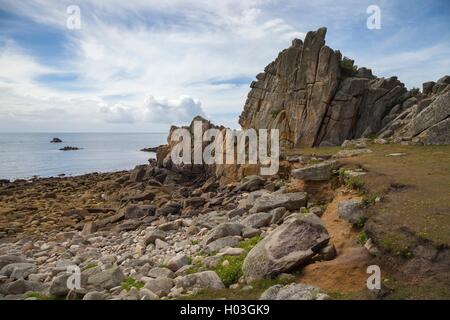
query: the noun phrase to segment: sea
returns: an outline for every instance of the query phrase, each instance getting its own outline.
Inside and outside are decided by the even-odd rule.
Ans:
[[[167,133],[0,133],[0,179],[8,179],[12,181],[16,179],[27,179],[35,177],[47,177],[63,175],[72,176],[95,172],[109,172],[133,169],[136,165],[148,163],[148,159],[157,157],[154,153],[139,151],[147,147],[154,147],[166,143]],[[65,146],[81,148],[75,151],[60,151]],[[49,143],[55,137],[61,139],[63,143]]]

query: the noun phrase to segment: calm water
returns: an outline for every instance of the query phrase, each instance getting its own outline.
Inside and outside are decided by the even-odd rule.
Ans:
[[[138,151],[145,147],[153,147],[165,143],[167,134],[163,133],[60,133],[54,134],[50,133],[26,133],[22,134],[12,133],[0,133],[0,179],[8,179],[29,178],[33,176],[49,177],[61,174],[76,175],[94,172],[102,172],[132,169],[135,165],[148,163],[147,159],[155,157],[154,153]],[[80,147],[84,149],[75,151],[59,151],[64,146]],[[50,143],[53,137],[61,138],[62,143]]]

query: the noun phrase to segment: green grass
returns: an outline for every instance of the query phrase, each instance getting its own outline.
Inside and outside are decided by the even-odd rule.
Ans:
[[[242,268],[243,263],[246,256],[247,255],[243,254],[238,256],[223,256],[219,261],[215,271],[226,287],[238,282],[239,278],[243,275]],[[228,261],[228,265],[223,265],[224,261]]]
[[[364,244],[368,241],[368,237],[366,233],[364,232],[366,231],[362,231],[358,234],[357,239],[358,243],[362,245],[366,245]]]
[[[134,287],[138,289],[140,289],[144,287],[144,282],[138,280],[132,277],[127,277],[122,283],[121,285],[123,289],[124,289],[127,291]]]
[[[248,252],[260,241],[264,238],[260,237],[259,235],[243,241],[239,243],[237,247],[241,248]]]
[[[38,300],[62,300],[65,298],[63,297],[59,297],[51,295],[47,295],[37,292],[28,292],[23,295],[27,298],[35,298]]]

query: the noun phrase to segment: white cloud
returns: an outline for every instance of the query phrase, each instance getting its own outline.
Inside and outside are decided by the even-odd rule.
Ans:
[[[158,98],[151,95],[146,99],[144,110],[144,120],[155,123],[180,124],[191,122],[192,118],[198,115],[205,116],[204,112],[199,101],[188,96],[182,96],[177,99]]]
[[[148,0],[76,1],[81,7],[81,30],[66,29],[66,7],[73,4],[72,0],[45,1],[33,0],[2,0],[2,8],[64,33],[68,57],[58,63],[45,65],[10,41],[0,50],[0,116],[14,115],[17,119],[32,114],[38,119],[45,121],[44,113],[51,108],[62,108],[69,114],[66,121],[76,120],[80,123],[96,124],[96,128],[128,124],[131,131],[140,126],[145,131],[150,120],[161,128],[175,122],[190,122],[189,117],[202,113],[209,115],[214,122],[232,124],[232,113],[236,122],[245,102],[249,84],[240,82],[215,83],[210,79],[225,79],[252,78],[296,37],[303,38],[306,31],[320,26],[324,22],[333,29],[336,37],[345,36],[346,32],[339,32],[339,26],[355,16],[362,17],[362,26],[365,26],[365,4],[358,0],[353,0],[337,5],[331,0],[302,1],[244,0],[211,1],[207,0],[176,0],[166,1]],[[78,75],[74,88],[57,87],[36,81],[40,76],[57,73]],[[356,59],[358,64],[373,68],[375,72],[393,70],[388,61],[342,52]],[[398,78],[404,81],[401,73],[409,75],[408,71],[417,65],[403,65]],[[411,58],[407,55],[395,57],[399,64]],[[386,22],[389,14],[385,9],[382,14]],[[445,59],[435,66],[446,67]],[[419,70],[412,78],[416,79],[423,70]],[[418,64],[421,59],[411,56]],[[149,91],[156,97],[147,97]],[[442,50],[448,54],[448,46]]]
[[[135,123],[136,121],[135,112],[133,108],[126,107],[120,104],[116,104],[112,106],[101,106],[99,110],[103,117],[106,122],[115,123]]]

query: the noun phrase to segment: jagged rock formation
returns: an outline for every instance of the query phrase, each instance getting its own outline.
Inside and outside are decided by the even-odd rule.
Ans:
[[[450,76],[445,76],[438,80],[437,83],[431,82],[427,82],[423,84],[423,93],[418,98],[412,98],[408,101],[412,106],[403,111],[391,121],[381,130],[380,138],[390,138],[394,142],[399,142],[403,140],[409,141],[410,140],[415,143],[430,144],[450,144]]]
[[[325,45],[326,28],[321,28],[316,31],[308,33],[304,42],[298,39],[293,40],[291,47],[282,51],[274,61],[270,63],[251,85],[251,89],[239,121],[243,128],[276,128],[280,130],[280,136],[284,147],[340,145],[345,140],[374,135],[378,133],[400,114],[417,102],[417,90],[407,91],[403,83],[395,77],[385,79],[373,76],[371,70],[354,66],[353,61],[342,57],[341,53]],[[429,90],[442,92],[446,88],[445,80],[438,84],[435,90],[432,83],[426,84]],[[443,102],[445,110],[450,109],[448,99]],[[426,124],[436,124],[431,118]],[[445,124],[440,124],[433,132],[440,129]],[[421,122],[420,118],[416,121]]]

